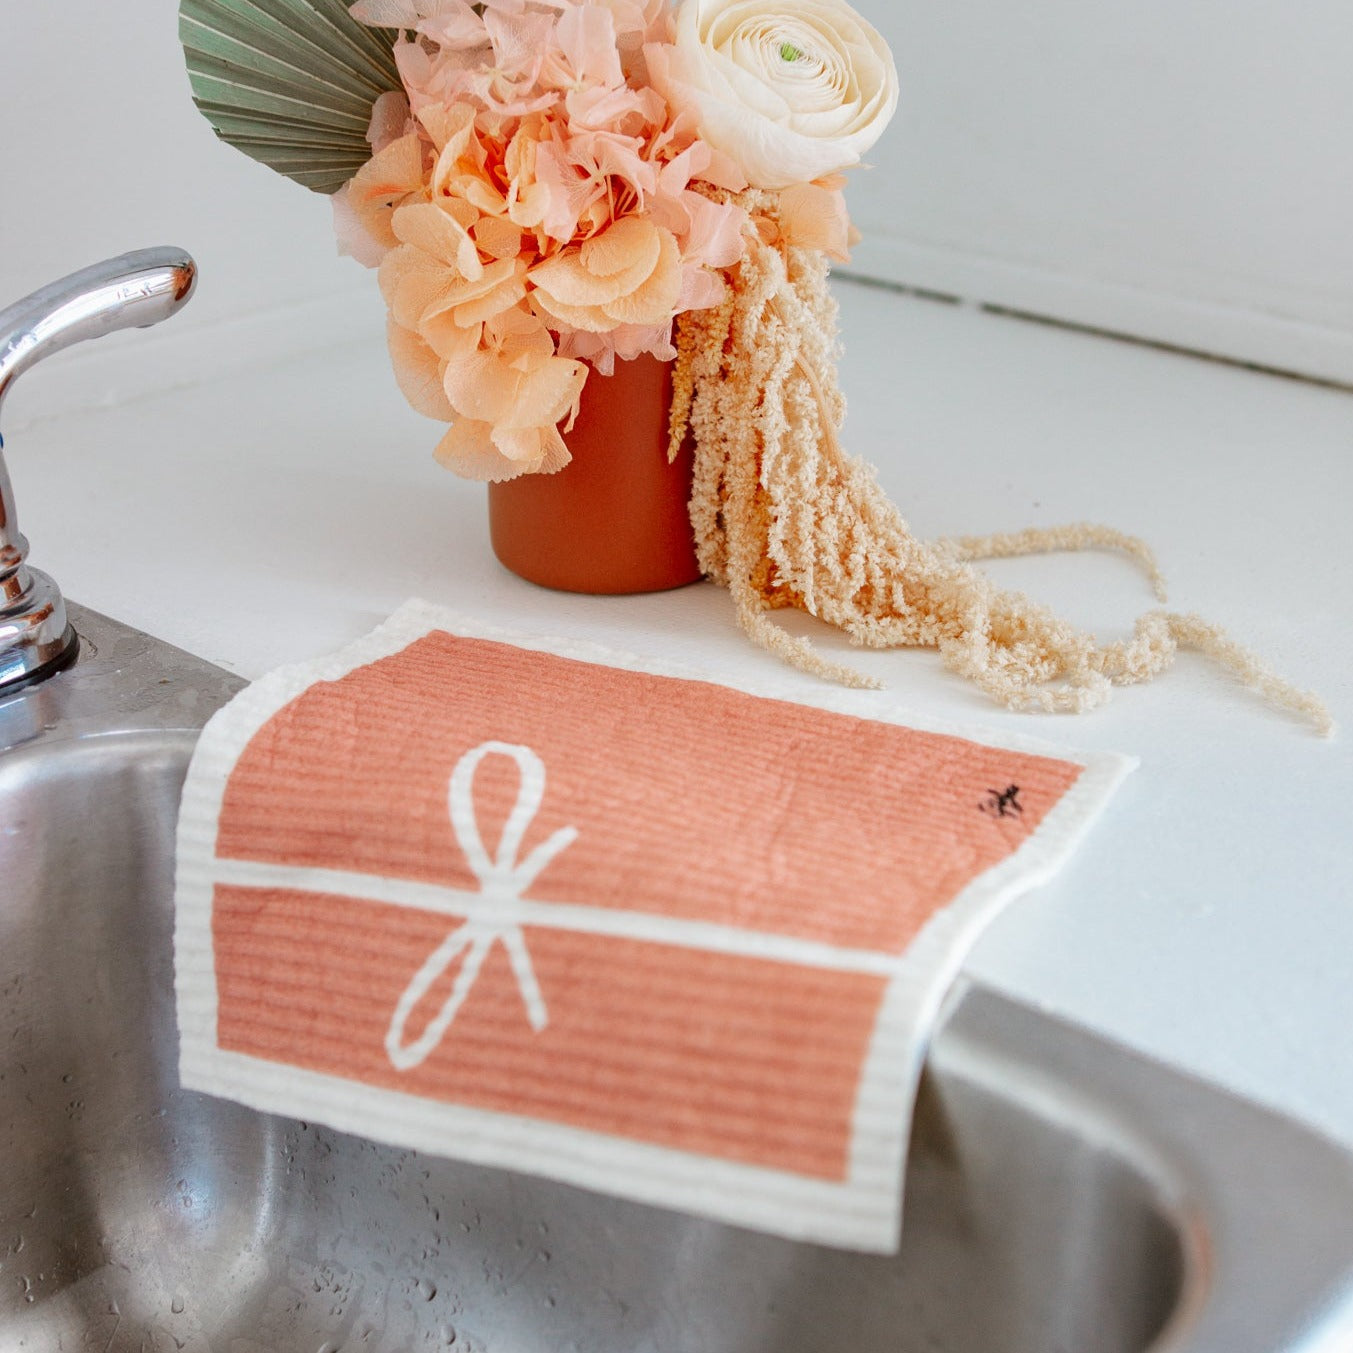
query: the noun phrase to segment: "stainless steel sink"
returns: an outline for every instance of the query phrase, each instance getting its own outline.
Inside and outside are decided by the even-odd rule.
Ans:
[[[1353,1166],[1345,1152],[1285,1121],[984,989],[960,992],[933,1046],[910,1156],[904,1246],[896,1258],[863,1257],[780,1241],[532,1179],[387,1149],[310,1124],[270,1117],[178,1088],[170,945],[173,832],[177,795],[199,725],[240,684],[223,672],[74,606],[83,655],[75,668],[0,704],[0,880],[0,1349],[257,1353],[398,1353],[427,1348],[469,1353],[1101,1353],[1261,1353],[1353,1349]]]

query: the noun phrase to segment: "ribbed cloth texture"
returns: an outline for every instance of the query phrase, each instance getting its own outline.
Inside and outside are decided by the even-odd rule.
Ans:
[[[784,1231],[881,1249],[895,1238],[910,1100],[931,1018],[966,948],[995,907],[1057,864],[1125,769],[1121,761],[1062,758],[577,656],[454,632],[413,607],[337,668],[280,674],[251,689],[207,730],[184,795],[177,940],[185,1083],[397,1142],[597,1185],[598,1169],[571,1170],[569,1151],[612,1143],[608,1190]],[[704,1207],[680,1181],[704,1162],[721,1165],[721,1203]],[[825,1226],[807,1213],[837,1200],[840,1216]],[[513,1156],[504,1143],[523,1132],[531,1147]]]

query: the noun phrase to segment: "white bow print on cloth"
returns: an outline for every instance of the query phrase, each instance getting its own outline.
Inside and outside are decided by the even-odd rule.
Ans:
[[[550,862],[578,838],[575,827],[560,828],[522,860],[517,859],[525,835],[542,805],[546,780],[545,765],[529,747],[493,741],[484,743],[461,758],[451,777],[449,789],[450,819],[459,844],[487,902],[492,902],[492,916],[472,918],[451,932],[417,972],[398,1001],[385,1039],[385,1049],[396,1070],[407,1071],[421,1065],[442,1041],[472,989],[485,959],[496,942],[502,944],[508,955],[533,1030],[540,1033],[548,1024],[548,1015],[521,929],[519,903],[523,894]],[[477,768],[489,755],[503,755],[515,760],[520,776],[517,801],[503,829],[495,857],[490,857],[479,832],[472,787]],[[405,1044],[406,1021],[428,992],[462,954],[464,959],[446,1001],[418,1038]]]

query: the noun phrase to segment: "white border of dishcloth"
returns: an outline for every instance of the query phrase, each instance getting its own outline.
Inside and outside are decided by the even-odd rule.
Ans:
[[[178,824],[174,946],[181,1085],[270,1112],[313,1121],[399,1147],[532,1174],[793,1239],[877,1253],[895,1253],[900,1242],[902,1190],[914,1100],[933,1024],[970,948],[1009,901],[1052,877],[1077,846],[1137,760],[1113,753],[1079,753],[1026,738],[919,721],[913,712],[880,705],[878,696],[834,688],[810,694],[782,683],[734,678],[614,651],[587,642],[523,635],[415,599],[372,632],[328,657],[271,672],[241,692],[206,725],[189,766]],[[216,832],[227,776],[251,739],[270,719],[315,682],[337,680],[354,670],[395,654],[435,630],[622,669],[712,683],[743,692],[1078,764],[1085,770],[1019,849],[974,880],[956,899],[932,916],[895,963],[864,1065],[854,1116],[847,1180],[838,1184],[540,1120],[435,1101],[221,1049],[216,1045],[217,997],[211,937]]]

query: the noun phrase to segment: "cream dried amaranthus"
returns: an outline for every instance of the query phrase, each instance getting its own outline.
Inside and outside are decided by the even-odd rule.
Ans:
[[[1327,736],[1334,726],[1321,699],[1283,680],[1216,626],[1197,616],[1158,609],[1141,616],[1130,639],[1104,644],[1018,594],[998,590],[970,561],[1058,550],[1111,549],[1136,557],[1162,603],[1165,584],[1151,552],[1141,541],[1106,527],[1084,524],[933,543],[918,540],[864,463],[846,454],[837,436],[845,408],[835,376],[836,311],[821,253],[782,245],[775,227],[776,198],[753,191],[741,199],[760,227],[723,304],[680,320],[671,435],[674,450],[689,434],[696,448],[691,511],[701,571],[729,588],[743,629],[754,641],[800,668],[850,686],[877,685],[770,621],[768,611],[795,607],[842,629],[858,645],[879,648],[919,646],[937,649],[945,664],[1009,708],[1082,713],[1105,702],[1113,686],[1147,681],[1169,667],[1180,647],[1202,652],[1273,704],[1294,711]]]

